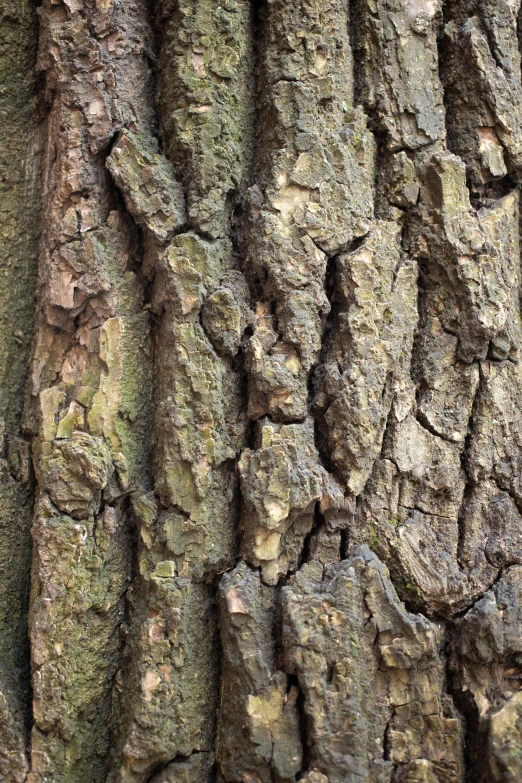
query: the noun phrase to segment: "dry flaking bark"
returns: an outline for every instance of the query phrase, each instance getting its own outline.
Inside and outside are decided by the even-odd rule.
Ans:
[[[111,731],[110,719],[112,684],[120,664],[125,628],[125,596],[132,574],[131,520],[128,495],[146,483],[150,396],[150,337],[138,251],[138,234],[109,179],[104,160],[115,133],[125,124],[152,127],[151,76],[146,55],[151,43],[144,3],[137,2],[124,8],[116,4],[55,3],[48,0],[40,9],[39,69],[45,70],[48,111],[44,192],[44,222],[40,254],[38,330],[30,387],[29,426],[38,431],[33,445],[38,487],[33,531],[34,551],[30,623],[33,682],[32,779],[38,781],[102,780],[107,776]]]
[[[330,308],[324,288],[328,256],[336,255],[353,241],[367,233],[373,213],[373,139],[367,130],[364,114],[353,106],[352,61],[347,24],[347,4],[341,0],[322,2],[268,2],[260,48],[258,88],[259,116],[253,184],[248,193],[244,246],[244,268],[256,300],[253,333],[244,351],[249,379],[249,416],[256,420],[266,414],[280,421],[304,419],[307,414],[308,382],[311,369],[318,362],[325,318]]]
[[[424,617],[408,613],[400,602],[385,569],[374,554],[364,547],[347,559],[324,570],[318,563],[307,564],[283,590],[283,638],[286,668],[297,676],[305,697],[304,706],[307,722],[308,765],[315,772],[320,772],[333,782],[350,780],[377,783],[394,779],[456,781],[462,778],[460,722],[445,689],[444,661],[440,658],[441,628]]]
[[[522,774],[522,620],[520,613],[522,550],[522,454],[519,189],[522,134],[519,0],[56,0],[12,5],[0,0],[0,140],[2,263],[0,290],[1,473],[0,504],[0,776],[9,783],[340,783],[492,783],[516,783]],[[31,575],[29,528],[34,498]]]
[[[121,190],[128,209],[143,230],[145,272],[152,278],[150,306],[154,315],[154,408],[151,465],[153,492],[132,499],[139,531],[137,597],[124,667],[120,678],[122,714],[121,751],[115,754],[110,780],[145,781],[162,765],[169,764],[163,776],[184,775],[182,764],[194,754],[210,761],[185,772],[202,778],[211,774],[219,668],[213,579],[234,561],[237,490],[235,461],[244,443],[246,423],[237,356],[241,334],[249,318],[246,284],[238,267],[230,235],[231,212],[245,179],[251,125],[249,92],[252,65],[249,3],[156,3],[159,53],[158,103],[163,151],[161,155],[148,140],[122,132],[108,160],[108,167]],[[135,683],[131,697],[124,696],[126,678]]]
[[[447,3],[444,28],[446,55],[442,69],[446,91],[448,112],[448,139],[451,149],[459,154],[466,163],[472,187],[477,188],[508,175],[518,182],[522,159],[522,119],[519,111],[515,110],[522,97],[521,65],[517,29],[517,18],[520,6],[519,0],[467,0],[451,1]]]

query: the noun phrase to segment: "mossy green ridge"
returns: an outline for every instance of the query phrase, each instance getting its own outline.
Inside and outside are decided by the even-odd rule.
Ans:
[[[115,676],[121,665],[126,629],[127,593],[133,570],[132,513],[129,496],[146,491],[150,434],[151,350],[149,317],[145,302],[139,231],[116,192],[105,166],[109,146],[125,122],[149,132],[153,124],[150,70],[147,61],[151,38],[146,10],[141,2],[127,3],[124,10],[118,3],[58,3],[45,0],[41,8],[39,64],[44,73],[49,105],[44,189],[45,219],[39,266],[38,330],[30,389],[32,425],[36,422],[34,446],[38,492],[33,528],[34,553],[30,623],[34,708],[31,754],[31,783],[106,783],[118,720],[112,709]],[[132,43],[138,36],[143,43],[138,50]]]
[[[252,94],[253,40],[251,31],[253,10],[249,0],[224,0],[218,3],[213,0],[201,0],[195,3],[190,0],[156,0],[162,40],[158,102],[165,151],[187,191],[188,222],[190,226],[212,238],[223,237],[227,232],[234,200],[245,186],[252,127]]]
[[[140,622],[135,624],[127,646],[127,653],[134,661],[132,693],[123,679],[118,680],[119,698],[126,715],[130,717],[123,753],[123,764],[113,770],[108,779],[129,783],[148,781],[155,770],[178,756],[189,757],[193,754],[212,754],[217,702],[217,662],[216,615],[211,586],[175,577],[167,561],[158,564],[154,574],[139,585],[141,606],[136,606]]]
[[[154,414],[151,466],[153,492],[134,495],[133,502],[139,533],[138,570],[130,636],[117,695],[121,708],[119,745],[109,779],[123,783],[144,783],[165,764],[157,780],[208,780],[212,774],[218,674],[213,580],[232,563],[236,548],[237,500],[236,460],[245,443],[245,418],[238,359],[243,333],[252,317],[248,307],[248,291],[229,235],[233,210],[245,190],[251,128],[252,8],[249,1],[226,0],[222,3],[156,2],[159,47],[158,96],[161,153],[155,140],[143,130],[127,129],[121,133],[106,163],[129,211],[143,230],[145,270],[152,277],[151,308],[154,318]]]
[[[14,2],[0,2],[0,362],[0,778],[7,783],[22,783],[26,773],[24,724],[29,716],[29,653],[27,639],[27,617],[30,570],[30,524],[32,504],[32,489],[30,475],[30,446],[20,435],[23,395],[34,328],[34,294],[36,277],[40,198],[38,193],[40,152],[35,133],[36,93],[35,89],[36,37],[37,33],[35,4],[29,0]]]

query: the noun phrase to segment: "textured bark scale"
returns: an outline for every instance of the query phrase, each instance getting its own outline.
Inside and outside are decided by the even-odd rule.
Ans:
[[[518,783],[522,776],[522,353],[519,181],[522,175],[522,90],[519,0],[0,0],[0,780],[13,783]]]

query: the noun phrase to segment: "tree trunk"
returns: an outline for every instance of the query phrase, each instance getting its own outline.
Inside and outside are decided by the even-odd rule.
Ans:
[[[0,780],[11,783],[518,783],[522,780],[522,346],[518,184],[522,173],[522,86],[518,0],[40,0],[0,0],[0,390]]]

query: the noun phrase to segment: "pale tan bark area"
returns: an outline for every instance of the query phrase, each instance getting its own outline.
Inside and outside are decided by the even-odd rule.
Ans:
[[[0,779],[10,783],[512,783],[522,780],[522,332],[520,310],[519,180],[522,167],[522,92],[518,0],[56,0],[0,2],[0,238],[0,416]]]

